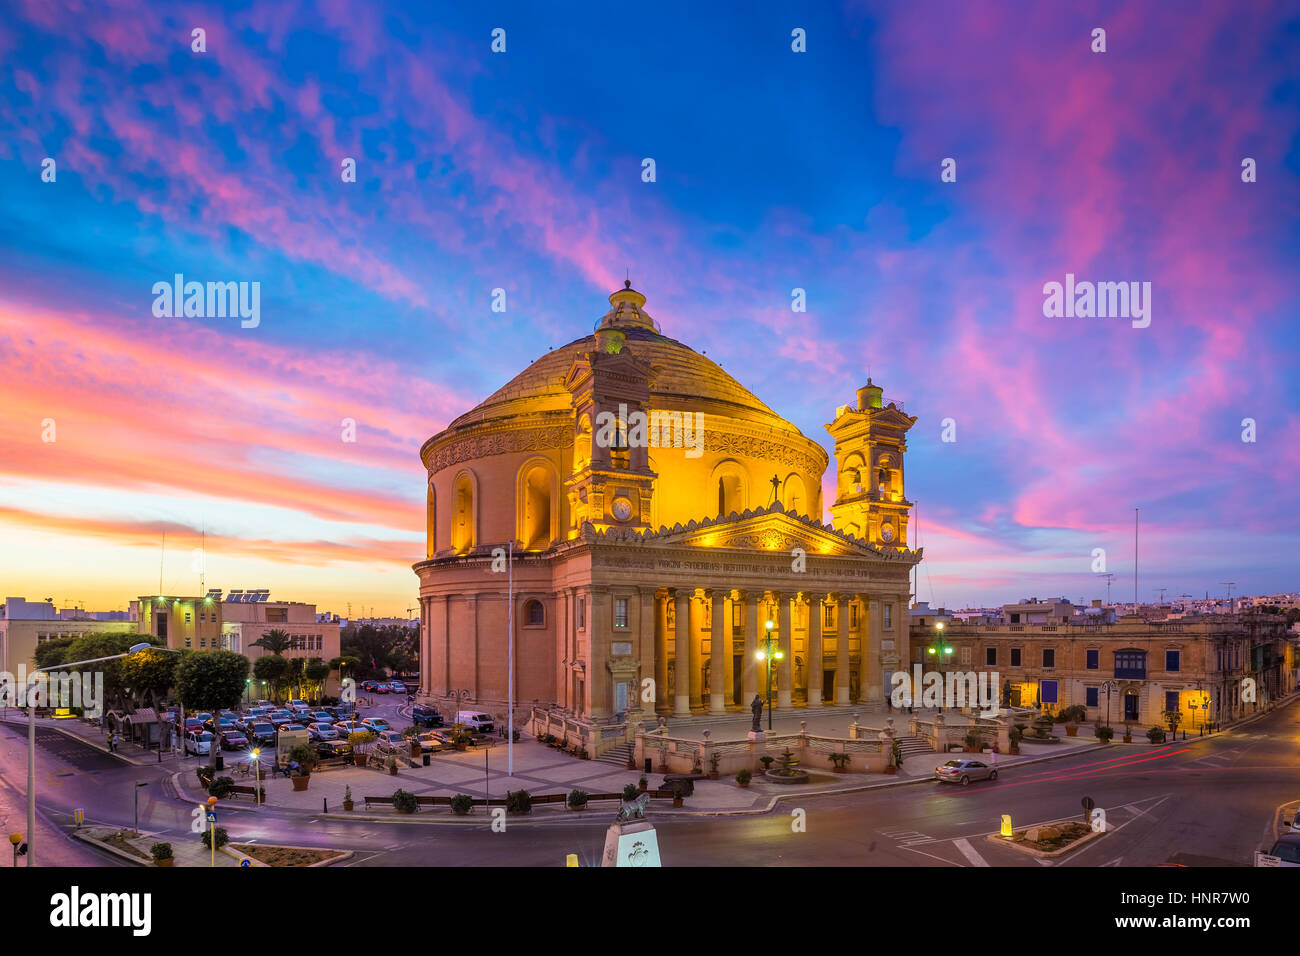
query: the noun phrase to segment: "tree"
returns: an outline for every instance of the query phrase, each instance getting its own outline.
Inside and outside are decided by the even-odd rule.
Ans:
[[[185,706],[191,709],[217,713],[222,709],[236,707],[244,691],[249,669],[248,659],[233,651],[217,650],[192,652],[183,656],[176,669],[176,685]],[[211,751],[211,764],[215,766],[219,748],[215,739]]]
[[[273,698],[279,703],[280,697],[280,689],[289,672],[290,663],[287,659],[279,655],[271,654],[257,658],[252,665],[253,676],[258,680],[267,682],[271,685]]]
[[[331,667],[318,659],[311,659],[304,668],[304,674],[307,680],[312,684],[313,688],[318,695],[325,681],[332,671]]]
[[[146,636],[96,633],[79,636],[65,649],[63,661],[67,662],[96,659],[126,653],[133,644],[150,639]],[[123,676],[122,660],[105,661],[76,668],[78,672],[89,671],[103,674],[105,709],[123,709],[127,702],[126,685]]]
[[[263,647],[269,654],[282,655],[284,651],[295,647],[297,643],[296,639],[282,629],[272,629],[264,634],[256,641],[252,642],[251,646]]]
[[[39,643],[35,649],[34,660],[37,668],[42,668],[60,665],[67,659],[66,651],[77,638],[75,634]]]
[[[122,660],[121,665],[122,679],[137,706],[156,707],[158,701],[173,685],[179,658],[177,654],[159,650],[145,650]]]

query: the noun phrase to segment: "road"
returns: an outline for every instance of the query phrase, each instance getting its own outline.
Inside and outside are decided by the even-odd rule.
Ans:
[[[1109,748],[1016,769],[1004,767],[999,780],[960,787],[928,782],[864,793],[822,797],[792,793],[771,814],[744,817],[656,818],[661,855],[665,865],[1002,866],[1043,866],[1034,858],[986,839],[1008,812],[1016,827],[1082,817],[1081,798],[1089,795],[1107,814],[1108,834],[1051,865],[1067,866],[1151,866],[1171,861],[1250,865],[1254,849],[1269,844],[1284,805],[1300,798],[1300,707],[1293,704],[1228,734],[1155,746]],[[522,823],[508,817],[506,832],[493,832],[489,826],[391,824],[301,817],[273,809],[256,814],[229,811],[222,820],[234,839],[341,847],[357,851],[349,866],[474,865],[559,866],[571,851],[585,864],[599,863],[609,813]],[[165,779],[172,769],[115,767],[76,773],[77,746],[59,745],[61,755],[43,749],[39,804],[53,820],[68,827],[73,807],[85,806],[90,823],[132,824],[132,782],[147,781],[141,802],[141,826],[168,839],[188,839],[191,807],[176,799]],[[20,782],[26,744],[13,730],[0,728],[0,778]],[[85,866],[103,862],[95,853],[75,861]]]

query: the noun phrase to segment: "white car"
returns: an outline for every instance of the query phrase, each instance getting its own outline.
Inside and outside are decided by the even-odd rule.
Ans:
[[[209,755],[215,738],[211,732],[206,730],[201,732],[192,731],[185,736],[184,749],[186,754]]]
[[[463,711],[457,713],[456,722],[463,725],[466,729],[472,732],[488,734],[494,731],[494,719],[487,713]]]
[[[405,752],[409,753],[410,747],[409,741],[396,731],[387,730],[379,733],[376,742],[376,746],[379,751],[385,753]]]

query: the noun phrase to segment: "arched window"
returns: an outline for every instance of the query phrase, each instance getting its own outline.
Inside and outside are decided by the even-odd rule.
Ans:
[[[840,497],[849,497],[862,492],[870,476],[865,474],[866,470],[866,462],[860,454],[854,452],[845,459],[838,475],[838,493]]]
[[[573,469],[574,473],[580,472],[590,464],[592,452],[592,425],[589,417],[583,414],[578,422],[574,445],[574,456]]]
[[[556,511],[555,472],[550,463],[543,459],[535,459],[522,465],[518,478],[517,501],[517,539],[524,550],[545,550],[559,534]]]
[[[536,600],[530,600],[525,604],[524,611],[524,619],[527,626],[541,626],[545,624],[545,612],[544,607],[540,601]]]
[[[785,512],[802,515],[808,513],[809,504],[803,479],[798,474],[791,474],[786,478],[782,488],[782,502]]]
[[[717,514],[724,517],[734,512],[741,513],[747,506],[747,475],[739,463],[733,460],[727,460],[714,467],[712,476],[717,500]]]
[[[469,475],[465,474],[457,478],[454,487],[453,523],[452,530],[452,548],[458,554],[466,553],[474,547],[476,538],[474,503],[474,491],[472,479]]]

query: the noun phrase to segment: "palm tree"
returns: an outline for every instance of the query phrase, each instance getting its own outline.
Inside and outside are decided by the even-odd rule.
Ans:
[[[266,650],[268,654],[282,655],[285,650],[295,648],[298,640],[282,629],[273,629],[263,634],[261,638],[251,643],[251,646],[259,646]]]

